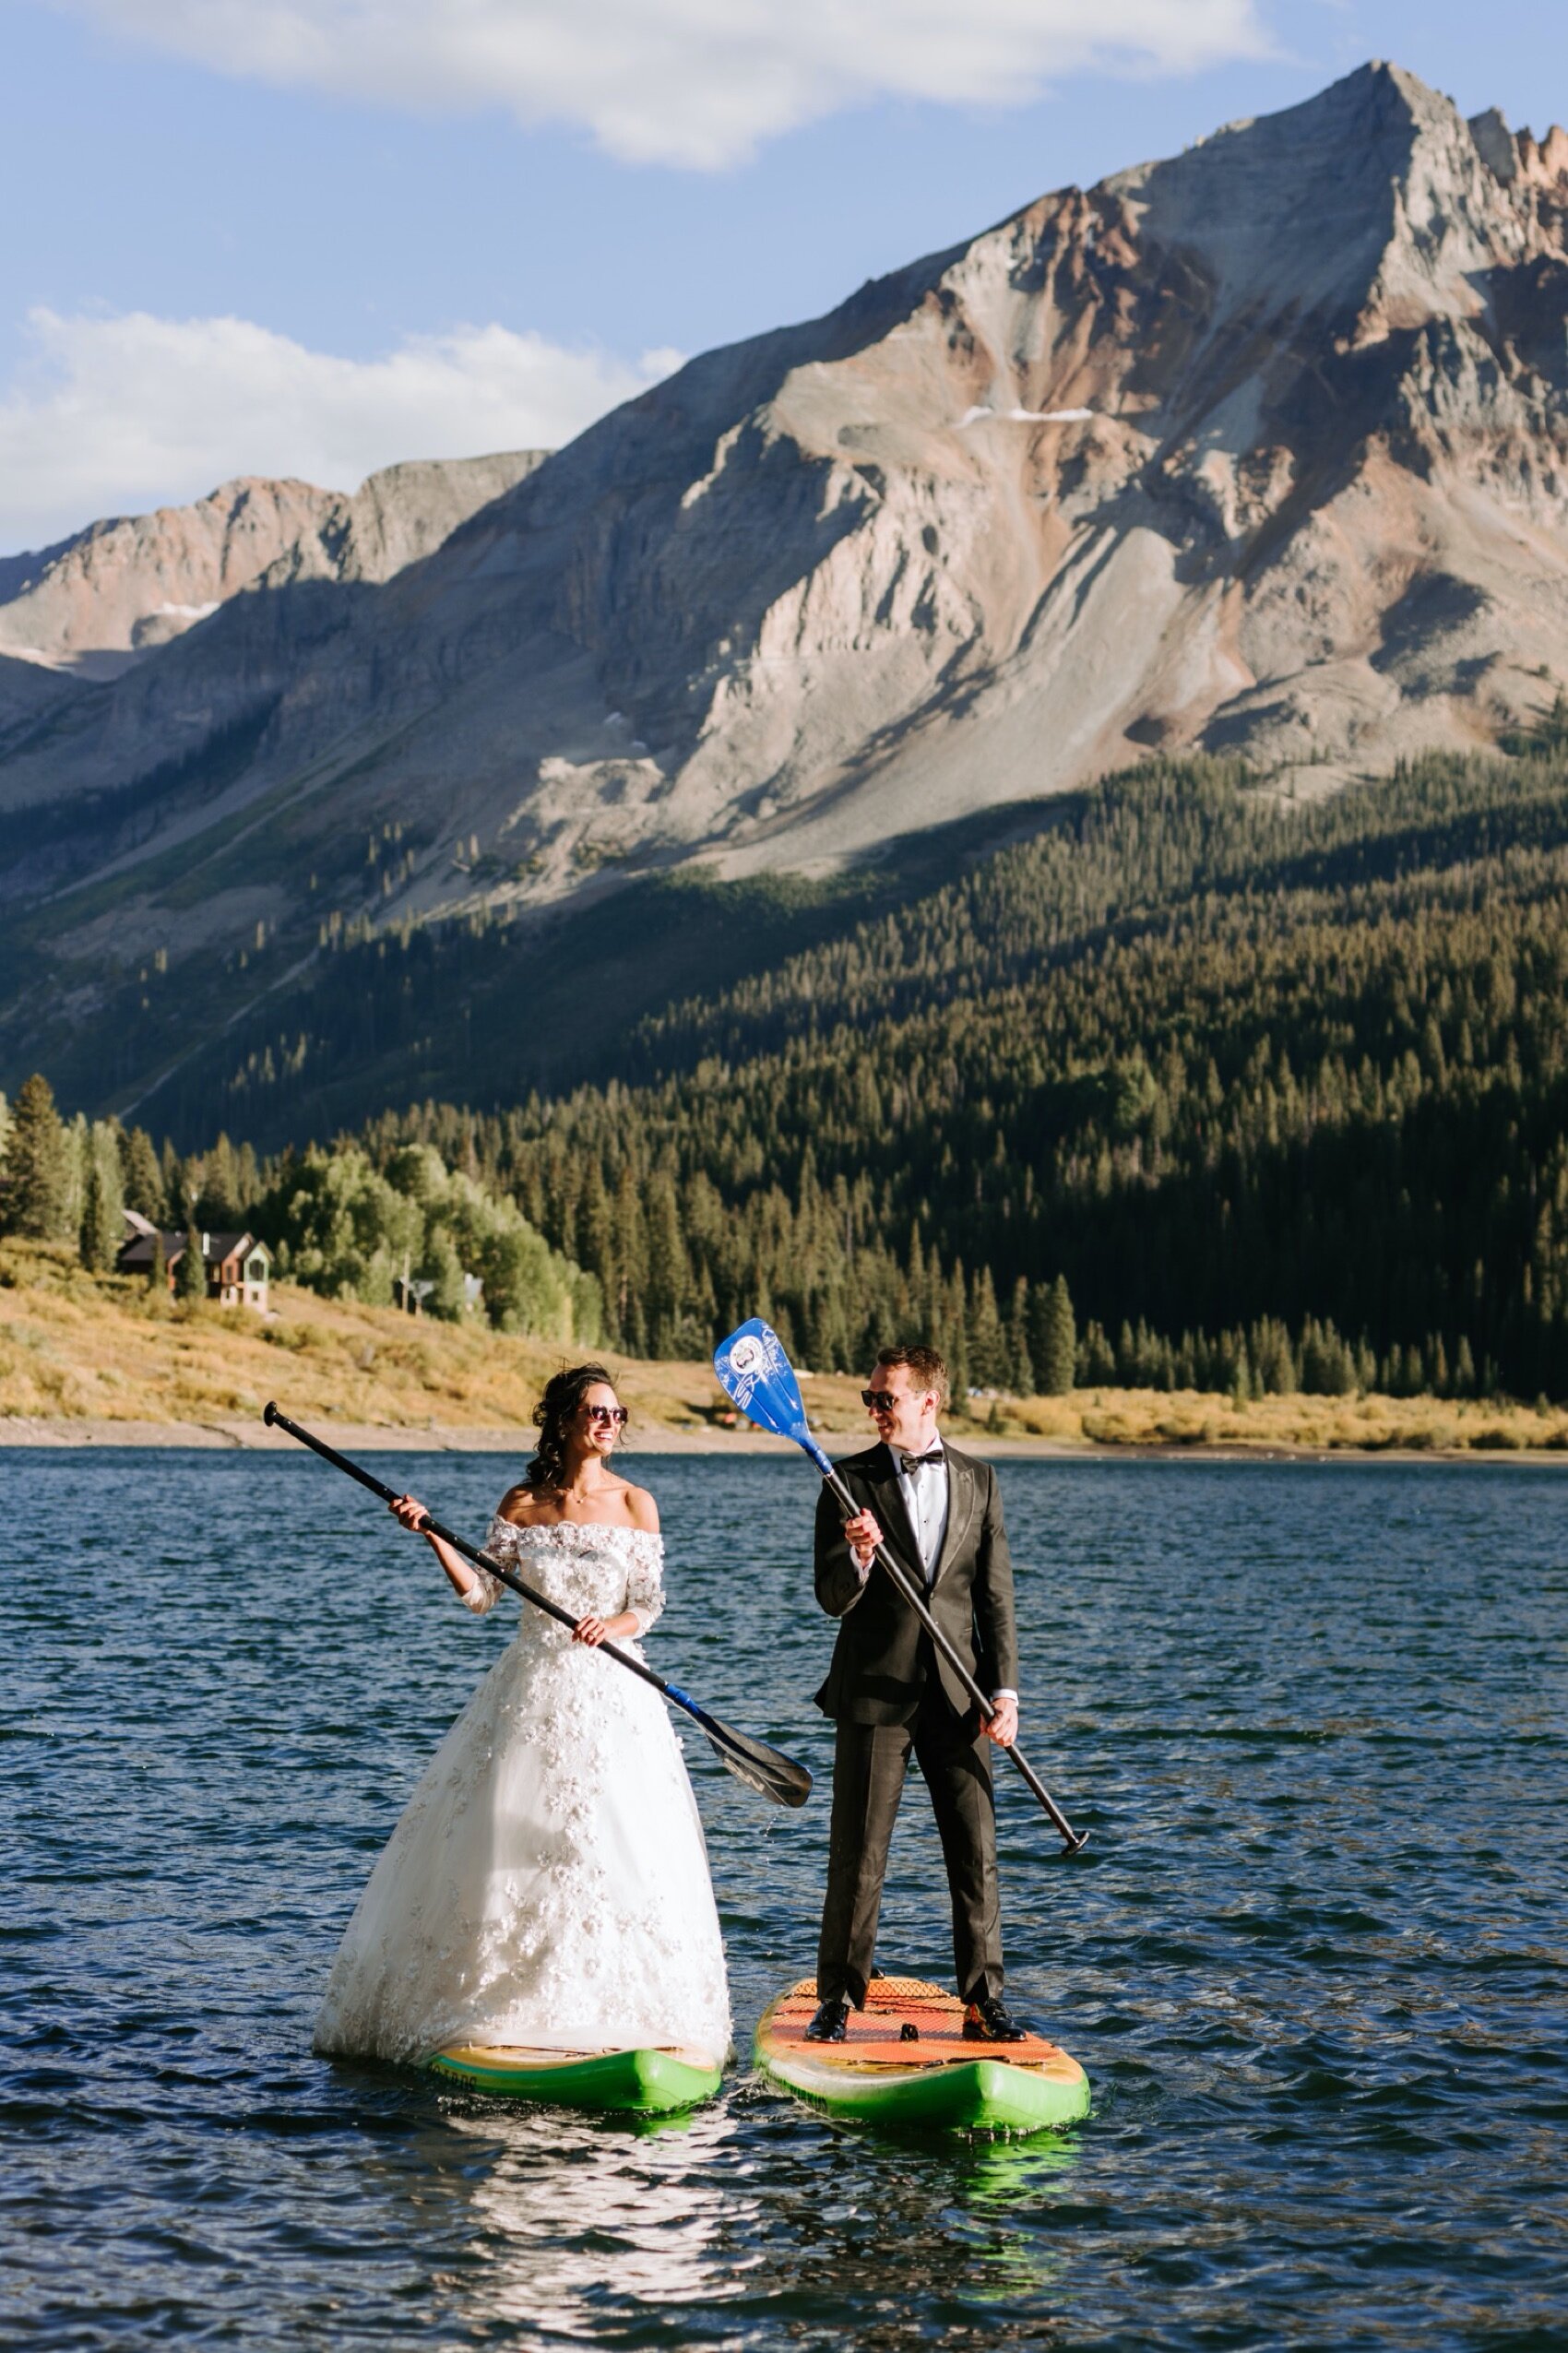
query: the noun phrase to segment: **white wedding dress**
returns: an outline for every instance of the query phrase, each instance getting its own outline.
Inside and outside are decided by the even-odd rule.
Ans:
[[[525,1602],[517,1634],[446,1734],[374,1868],[336,1956],[315,2034],[316,2051],[415,2061],[453,2043],[582,2049],[682,2046],[721,2062],[731,2049],[731,2023],[721,1940],[699,1819],[678,1741],[659,1694]],[[660,1538],[636,1528],[571,1524],[525,1528],[496,1517],[486,1548],[576,1617],[634,1611],[643,1634],[662,1609]],[[507,1589],[481,1571],[467,1606],[483,1612]]]

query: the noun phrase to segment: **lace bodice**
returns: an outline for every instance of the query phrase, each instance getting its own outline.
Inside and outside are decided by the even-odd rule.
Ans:
[[[636,1617],[637,1637],[645,1635],[663,1610],[661,1537],[636,1527],[566,1522],[540,1527],[521,1527],[498,1515],[493,1520],[484,1548],[549,1598],[579,1617],[589,1612],[606,1619],[628,1610]],[[476,1615],[490,1610],[506,1589],[498,1577],[476,1569],[477,1583],[462,1599]],[[525,1607],[525,1616],[533,1622],[530,1631],[569,1641],[568,1631]]]

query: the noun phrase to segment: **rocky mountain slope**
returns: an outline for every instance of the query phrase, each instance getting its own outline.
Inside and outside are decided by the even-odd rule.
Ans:
[[[11,860],[0,889],[47,908],[51,1003],[89,1019],[136,959],[226,959],[231,1012],[350,927],[561,901],[697,858],[729,874],[828,868],[900,836],[1063,790],[1158,748],[1229,751],[1308,790],[1429,746],[1479,746],[1551,701],[1568,600],[1568,139],[1513,135],[1495,113],[1472,122],[1398,67],[1372,65],[1285,114],[1229,127],[1179,157],[1044,197],[976,239],[865,287],[829,317],[702,357],[594,427],[394,576],[264,578],[204,624],[44,716],[13,711],[0,671],[0,802]],[[155,1075],[122,1049],[119,1086]]]
[[[351,496],[298,481],[246,478],[225,483],[194,505],[101,521],[47,550],[0,559],[0,656],[22,660],[84,679],[111,679],[217,612],[227,600],[248,588],[279,588],[300,580],[382,582],[438,547],[460,523],[527,476],[548,453],[517,452],[462,460],[405,463],[376,472]]]

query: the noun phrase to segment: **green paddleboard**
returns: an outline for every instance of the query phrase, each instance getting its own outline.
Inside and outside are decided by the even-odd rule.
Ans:
[[[659,2048],[583,2050],[511,2047],[454,2046],[434,2053],[425,2064],[435,2074],[488,2095],[591,2109],[647,2113],[674,2111],[707,2100],[719,2088],[721,2063],[698,2051]]]
[[[846,2041],[838,2045],[807,2042],[803,2031],[816,2006],[815,1980],[804,1979],[776,1999],[760,2019],[755,2038],[755,2062],[770,2078],[808,2100],[845,2118],[890,2126],[1022,2133],[1071,2124],[1087,2113],[1091,2100],[1087,2077],[1079,2063],[1050,2040],[1035,2035],[1019,2043],[982,2045],[962,2039],[963,2005],[955,1996],[929,1981],[885,1976],[873,1980],[865,2011],[850,2013]]]

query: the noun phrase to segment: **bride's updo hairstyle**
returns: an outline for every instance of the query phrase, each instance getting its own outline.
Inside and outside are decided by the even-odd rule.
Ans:
[[[597,1384],[614,1385],[608,1370],[595,1361],[563,1369],[550,1379],[531,1418],[540,1432],[535,1455],[525,1470],[523,1484],[529,1491],[541,1493],[562,1492],[565,1485],[565,1455],[568,1432],[588,1389]]]

